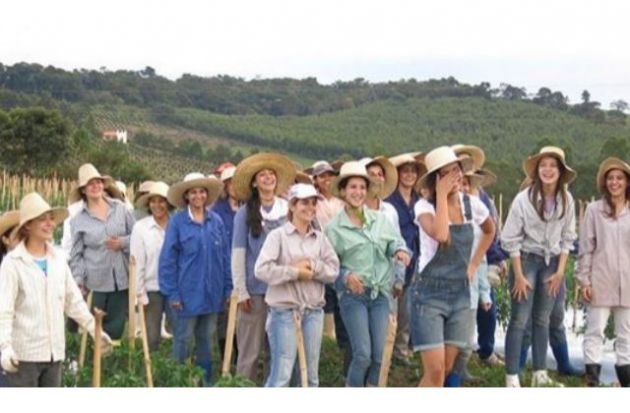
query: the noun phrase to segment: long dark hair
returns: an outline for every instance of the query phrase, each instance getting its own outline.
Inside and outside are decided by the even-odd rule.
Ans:
[[[531,202],[540,218],[545,223],[546,219],[544,215],[545,201],[538,203],[538,198],[542,196],[542,182],[539,175],[538,170],[540,162],[544,158],[542,158],[537,162],[532,183],[528,190],[528,195]],[[565,216],[568,206],[568,193],[563,178],[565,175],[566,169],[561,161],[552,156],[550,157],[556,160],[560,174],[560,178],[556,184],[554,195],[554,198],[557,198],[558,194],[562,193],[562,212],[559,218],[560,220]]]
[[[618,168],[614,168],[609,170],[605,173],[604,177],[603,198],[606,203],[608,207],[608,210],[606,214],[609,218],[616,220],[617,218],[617,213],[615,205],[612,200],[612,196],[609,191],[605,183],[609,173],[613,170]],[[625,194],[626,206],[628,201],[630,198],[630,176],[624,171],[622,171],[626,177],[627,181]]]
[[[257,187],[252,187],[252,194],[247,201],[246,205],[247,211],[247,217],[246,222],[254,238],[258,238],[262,234],[263,230],[262,222],[263,220],[262,215],[260,211],[261,204],[259,192]]]

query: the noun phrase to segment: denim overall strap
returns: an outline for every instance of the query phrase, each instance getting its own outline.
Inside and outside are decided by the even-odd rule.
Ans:
[[[449,243],[446,245],[440,245],[435,255],[419,275],[420,279],[426,279],[462,281],[467,280],[467,269],[470,261],[472,248],[474,237],[473,227],[471,223],[465,223],[457,225],[449,225]],[[470,204],[470,199],[466,194],[464,198],[465,220],[469,222],[472,218],[472,212]]]

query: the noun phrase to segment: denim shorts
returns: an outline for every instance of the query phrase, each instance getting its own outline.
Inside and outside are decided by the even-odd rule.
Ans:
[[[411,340],[414,351],[421,351],[439,348],[449,345],[464,349],[469,346],[470,300],[470,289],[468,280],[451,280],[428,278],[419,278],[410,288],[410,320]]]

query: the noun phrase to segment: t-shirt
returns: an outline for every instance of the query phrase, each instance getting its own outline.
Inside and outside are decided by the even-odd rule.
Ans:
[[[435,208],[430,202],[424,199],[420,199],[416,204],[414,208],[416,225],[418,225],[420,234],[420,256],[418,262],[418,272],[419,274],[435,255],[440,244],[427,234],[422,228],[419,222],[420,215],[427,214],[435,215]],[[472,221],[466,221],[464,199],[464,194],[460,192],[460,201],[464,222],[471,222],[477,226],[481,226],[489,216],[489,210],[477,196],[469,196],[470,200],[472,216]]]
[[[35,258],[34,261],[41,270],[43,271],[44,275],[47,275],[47,260],[46,258],[40,259]]]

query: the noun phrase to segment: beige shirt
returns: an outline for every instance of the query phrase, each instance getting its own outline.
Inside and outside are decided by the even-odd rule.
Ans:
[[[339,261],[333,247],[322,232],[312,229],[305,235],[300,234],[291,222],[287,222],[282,226],[270,232],[261,250],[255,265],[255,277],[268,284],[265,300],[270,307],[289,309],[311,309],[322,308],[325,302],[324,295],[324,284],[333,282],[339,274]],[[291,263],[304,258],[310,259],[314,273],[314,278],[309,281],[298,281],[298,270]]]
[[[579,260],[576,270],[576,277],[582,286],[591,286],[593,293],[591,304],[598,307],[613,307],[617,306],[630,307],[630,211],[626,207],[614,221],[605,214],[608,208],[604,200],[599,200],[588,205],[580,234]]]
[[[324,196],[320,195],[318,199],[316,210],[316,217],[320,227],[322,231],[326,228],[331,221],[333,217],[341,211],[345,205],[343,201],[338,198],[334,196],[327,200]]]
[[[46,362],[65,360],[65,323],[64,314],[75,320],[81,326],[89,331],[94,329],[94,320],[73,278],[69,267],[62,253],[55,250],[51,243],[47,246],[47,276],[39,267],[22,242],[4,258],[0,267],[0,351],[8,347],[12,347],[19,361],[34,362]]]

